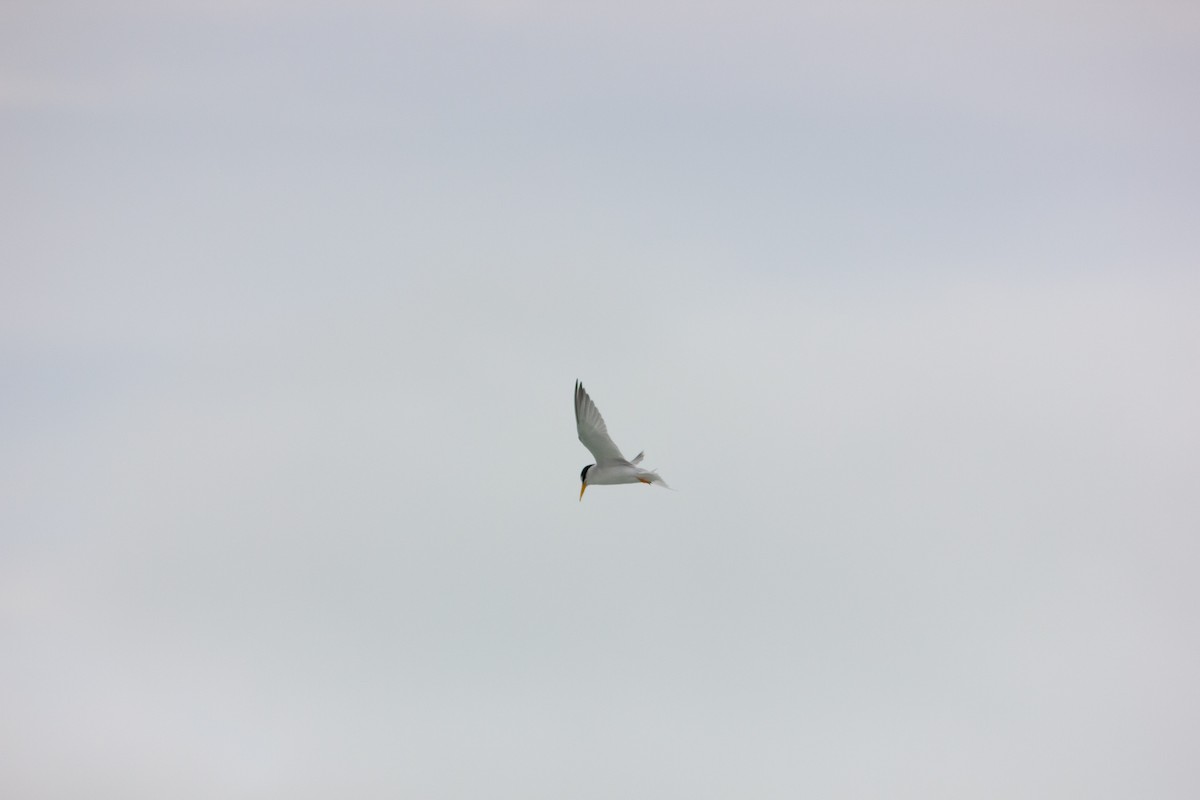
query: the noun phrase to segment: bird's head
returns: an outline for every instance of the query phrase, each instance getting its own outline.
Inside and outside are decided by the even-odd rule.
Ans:
[[[596,465],[590,464],[582,468],[580,476],[581,478],[581,489],[579,497],[580,501],[581,501],[587,486],[587,475],[589,470]]]

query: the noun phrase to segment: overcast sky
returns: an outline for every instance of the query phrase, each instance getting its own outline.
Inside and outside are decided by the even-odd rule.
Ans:
[[[1191,2],[794,3],[284,0],[9,0],[0,12],[0,794],[13,800],[209,798],[1193,798],[1200,795],[1200,254],[1200,7]],[[674,488],[595,487],[578,503],[578,471],[592,459],[576,439],[570,391],[582,378],[627,456],[641,450]]]

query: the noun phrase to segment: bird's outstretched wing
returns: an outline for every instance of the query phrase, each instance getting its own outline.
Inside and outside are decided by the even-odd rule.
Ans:
[[[575,387],[575,407],[578,435],[581,442],[594,456],[598,464],[607,461],[625,461],[619,449],[609,436],[605,423],[600,413],[578,380]]]

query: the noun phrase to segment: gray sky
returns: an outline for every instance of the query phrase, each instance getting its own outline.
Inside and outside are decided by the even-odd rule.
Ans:
[[[729,798],[1194,798],[1200,791],[1200,585],[1200,149],[1200,10],[1189,2],[775,3],[307,2],[17,0],[0,7],[0,786],[4,798]],[[591,459],[575,438],[570,390],[582,378],[627,454],[641,449],[678,492],[599,486],[577,503],[579,469]]]

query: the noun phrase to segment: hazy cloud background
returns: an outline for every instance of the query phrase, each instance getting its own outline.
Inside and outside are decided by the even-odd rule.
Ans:
[[[1191,2],[726,3],[50,2],[5,3],[0,19],[0,789],[6,798],[515,797],[1194,797],[1200,789],[1200,637],[1196,634],[1200,517],[1200,149],[1200,13]],[[569,390],[577,377],[589,387],[618,443],[659,469],[679,492],[602,486],[577,503],[579,469],[591,459],[575,439]]]

